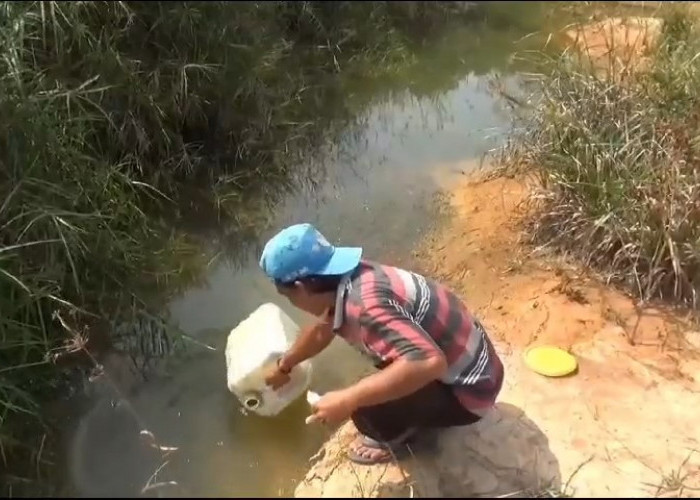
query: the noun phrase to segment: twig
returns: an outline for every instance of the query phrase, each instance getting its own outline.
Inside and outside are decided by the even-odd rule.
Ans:
[[[217,348],[214,347],[202,342],[187,335],[181,332],[180,336],[185,339],[195,344],[205,348],[212,351],[217,351]]]
[[[570,475],[565,484],[562,490],[566,495],[569,488],[571,482],[575,476],[583,467],[589,463],[594,459],[594,455],[591,455],[588,459],[579,464]]]
[[[159,488],[169,486],[178,486],[178,483],[174,481],[165,481],[167,482],[162,482],[156,483],[147,487],[144,487],[141,492],[142,494],[148,491]]]
[[[312,463],[321,458],[325,453],[325,449],[322,447],[321,449],[309,458],[309,462]]]
[[[145,486],[142,488],[141,493],[142,494],[150,490],[158,488],[165,486],[176,486],[179,484],[175,481],[168,481],[155,483],[151,484],[158,474],[169,462],[167,460],[159,466],[149,478]]]
[[[357,484],[360,491],[360,494],[361,498],[365,498],[364,490],[362,482],[360,478],[352,461],[350,461],[350,466],[351,470],[357,481]]]
[[[40,477],[40,471],[41,457],[44,449],[46,438],[46,433],[45,433],[42,438],[39,450],[38,449],[36,464],[37,473],[37,477]]]
[[[103,375],[120,400],[126,407],[128,411],[137,422],[142,429],[139,434],[141,438],[148,446],[161,452],[163,460],[173,452],[179,449],[176,447],[165,446],[159,445],[153,433],[149,430],[144,420],[136,411],[133,406],[123,393],[104,367],[97,360],[91,352],[87,349],[85,336],[74,330],[64,319],[59,311],[54,311],[54,317],[57,318],[65,330],[72,335],[73,347],[75,351],[83,351],[89,358],[93,364],[93,368],[100,371],[96,378]],[[147,483],[141,491],[141,494],[153,489],[168,486],[176,486],[179,484],[174,481],[160,482],[155,484],[150,483],[169,461],[166,461],[159,466],[149,479]],[[42,450],[44,443],[42,439]]]

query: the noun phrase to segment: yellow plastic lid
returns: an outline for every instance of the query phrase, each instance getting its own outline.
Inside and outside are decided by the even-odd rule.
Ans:
[[[528,349],[524,355],[525,362],[528,367],[539,374],[550,377],[562,377],[570,374],[576,371],[577,367],[577,361],[575,357],[563,349],[552,346],[536,346]]]

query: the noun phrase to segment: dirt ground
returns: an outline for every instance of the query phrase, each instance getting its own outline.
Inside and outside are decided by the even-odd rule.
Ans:
[[[481,319],[508,360],[509,373],[502,400],[523,409],[547,436],[563,471],[571,475],[581,465],[568,487],[577,486],[576,496],[674,495],[697,496],[700,485],[700,432],[695,424],[700,385],[700,336],[687,313],[658,305],[643,305],[588,270],[529,245],[527,232],[528,198],[534,191],[535,183],[525,178],[496,178],[487,180],[449,179],[448,221],[427,240],[416,256],[427,272],[452,286]],[[564,348],[578,356],[579,372],[568,379],[556,380],[534,375],[523,365],[521,354],[526,347],[547,344]]]
[[[482,321],[496,345],[506,369],[506,380],[496,408],[489,416],[473,426],[448,430],[439,437],[438,448],[426,456],[418,449],[412,460],[382,466],[358,467],[343,459],[343,453],[356,431],[348,423],[327,442],[296,491],[296,497],[544,497],[700,497],[700,433],[697,423],[700,405],[700,329],[687,312],[658,304],[642,304],[579,264],[530,245],[526,227],[537,185],[529,178],[475,175],[473,161],[447,166],[451,174],[439,180],[445,192],[442,221],[414,254],[418,270],[451,286]],[[575,46],[587,42],[592,59],[607,57],[608,31],[614,35],[618,46],[635,42],[635,47],[625,54],[645,58],[649,44],[636,44],[649,24],[646,19],[623,23],[616,19],[589,26],[586,37],[570,36]],[[568,378],[545,378],[524,367],[523,352],[530,346],[547,344],[567,349],[578,359],[578,371]]]
[[[470,308],[484,320],[494,338],[514,348],[522,348],[533,344],[554,343],[567,349],[577,343],[591,340],[597,331],[606,326],[621,327],[630,346],[636,347],[636,357],[659,363],[658,355],[662,346],[674,361],[673,366],[682,363],[694,336],[685,334],[693,329],[690,313],[658,304],[641,304],[622,291],[604,282],[603,277],[545,249],[530,246],[525,222],[530,208],[527,197],[534,192],[535,184],[532,179],[499,177],[490,180],[486,175],[463,176],[440,180],[446,187],[445,224],[427,237],[415,254],[422,271],[448,284],[463,296]],[[665,375],[679,377],[679,371],[666,363],[662,363]],[[468,171],[469,164],[457,167],[452,171]]]
[[[662,20],[655,17],[618,17],[616,18],[606,18],[586,25],[574,27],[568,30],[564,34],[565,39],[597,68],[611,75],[622,74],[643,70],[649,63],[662,29]]]
[[[450,430],[440,435],[438,452],[425,456],[419,451],[409,463],[369,467],[353,466],[341,455],[355,431],[348,424],[328,442],[296,493],[296,497],[395,497],[418,496],[465,497],[523,497],[535,494],[604,497],[656,496],[691,497],[700,494],[700,434],[696,422],[700,399],[700,335],[683,312],[641,304],[577,265],[529,246],[524,223],[533,183],[524,178],[480,180],[458,174],[442,181],[447,188],[442,223],[414,255],[423,272],[450,285],[482,320],[494,340],[506,367],[506,382],[495,412],[474,426]],[[565,348],[576,356],[580,367],[575,375],[560,379],[545,378],[526,369],[522,359],[524,348],[543,343]],[[470,165],[456,165],[453,171],[468,170]]]

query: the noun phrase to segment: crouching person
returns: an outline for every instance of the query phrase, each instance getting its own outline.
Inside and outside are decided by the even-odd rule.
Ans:
[[[401,454],[409,440],[425,430],[474,424],[493,406],[501,388],[504,375],[503,366],[486,332],[461,301],[447,288],[416,273],[362,259],[362,249],[355,247],[334,247],[310,224],[297,224],[282,230],[266,244],[259,262],[263,270],[275,283],[278,292],[288,298],[293,305],[317,317],[316,323],[304,328],[291,348],[279,359],[276,367],[265,381],[275,389],[289,381],[289,372],[297,364],[320,353],[337,335],[369,357],[379,371],[346,388],[326,393],[313,406],[313,420],[335,425],[350,417],[361,435],[351,448],[349,455],[354,462],[365,464],[381,463]]]

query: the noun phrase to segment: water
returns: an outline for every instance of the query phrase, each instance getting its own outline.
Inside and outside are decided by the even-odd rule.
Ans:
[[[107,390],[75,427],[69,447],[68,468],[78,494],[85,496],[136,496],[159,466],[161,471],[150,483],[174,480],[179,488],[161,490],[171,495],[218,496],[288,496],[308,467],[308,458],[315,453],[327,434],[324,429],[303,424],[309,408],[302,399],[273,420],[244,414],[227,390],[223,349],[228,331],[262,302],[274,301],[301,323],[309,320],[279,296],[257,267],[257,253],[251,252],[236,256],[239,267],[220,260],[211,267],[204,287],[191,289],[168,305],[173,319],[186,334],[216,350],[194,345],[186,358],[171,362],[167,374],[141,384],[128,400],[142,422],[136,422],[128,406]],[[488,87],[490,76],[506,68],[516,40],[543,25],[543,14],[551,11],[539,4],[495,6],[496,14],[484,26],[468,26],[445,33],[444,39],[428,55],[415,73],[407,75],[392,95],[379,98],[365,114],[359,137],[349,138],[350,155],[336,156],[331,147],[325,162],[331,178],[313,193],[290,195],[275,211],[274,229],[300,221],[313,222],[333,241],[364,246],[366,257],[409,267],[412,248],[430,228],[434,215],[430,208],[440,178],[454,174],[455,165],[477,165],[483,154],[501,143],[509,118]],[[338,341],[316,359],[313,388],[320,392],[341,387],[355,380],[370,367],[350,348]],[[158,453],[150,453],[138,440],[138,433],[144,426],[151,430],[162,444],[180,448],[165,461]],[[506,84],[515,84],[518,75],[505,76]],[[372,92],[359,86],[353,92]]]

